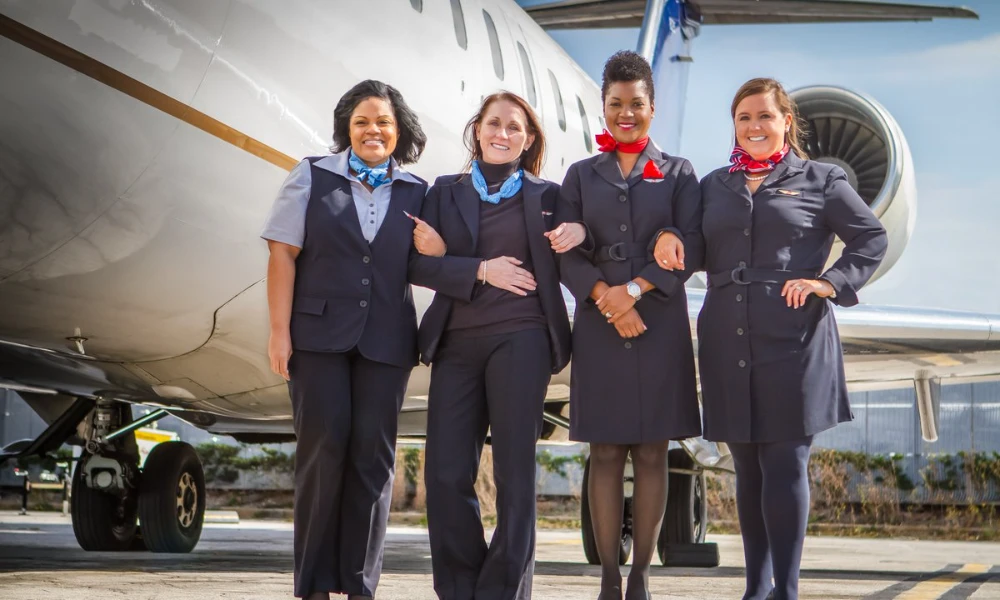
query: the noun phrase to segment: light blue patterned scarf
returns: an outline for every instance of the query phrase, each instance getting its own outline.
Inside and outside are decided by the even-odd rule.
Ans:
[[[349,165],[352,170],[357,173],[358,179],[369,184],[372,188],[376,188],[390,180],[389,172],[390,159],[374,167],[369,166],[354,154],[353,150],[349,150]]]
[[[522,188],[523,169],[519,169],[513,174],[505,180],[500,189],[496,192],[492,194],[488,194],[488,185],[481,171],[477,161],[473,161],[471,168],[472,181],[474,189],[477,191],[482,201],[497,205],[501,199],[509,198],[517,194]]]

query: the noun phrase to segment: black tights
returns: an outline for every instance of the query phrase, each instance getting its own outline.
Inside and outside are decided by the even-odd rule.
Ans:
[[[619,567],[619,553],[623,511],[623,477],[627,457],[631,454],[634,474],[634,487],[632,513],[633,523],[632,565],[628,578],[626,600],[646,600],[648,596],[648,577],[650,564],[664,515],[667,493],[667,458],[668,442],[631,445],[591,444],[588,492],[592,522],[602,567],[601,600],[620,600],[622,579]]]

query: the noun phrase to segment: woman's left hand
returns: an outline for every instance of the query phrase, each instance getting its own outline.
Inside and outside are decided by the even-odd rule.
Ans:
[[[832,296],[835,292],[832,284],[824,280],[794,279],[786,282],[782,290],[782,296],[786,298],[787,306],[797,309],[804,305],[808,296],[814,294],[819,297],[824,298]]]
[[[414,245],[419,253],[426,256],[440,257],[446,254],[447,248],[444,241],[435,229],[426,222],[416,217],[411,217],[416,224],[413,233],[413,237]]]
[[[609,323],[613,323],[620,317],[633,308],[636,302],[634,298],[627,292],[626,286],[622,285],[610,287],[598,300],[596,304],[601,313],[606,317]]]

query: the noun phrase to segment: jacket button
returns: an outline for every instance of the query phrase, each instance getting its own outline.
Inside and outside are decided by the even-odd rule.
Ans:
[[[624,347],[627,349],[631,349],[632,345],[632,343],[627,341],[627,342],[624,343]]]
[[[623,203],[627,201],[627,196],[623,194],[618,197],[618,200]]]
[[[744,329],[742,328],[737,328],[736,333],[741,336],[744,335]]]
[[[739,261],[738,266],[742,268],[745,268],[747,265],[748,264],[744,261]]]
[[[746,366],[746,361],[744,360],[740,360],[738,363],[738,364],[740,368],[745,368]]]
[[[743,298],[742,294],[737,294],[736,297],[736,301],[738,302],[742,302]]]
[[[627,225],[623,224],[619,228],[621,232],[626,232],[628,228]]]
[[[368,302],[364,300],[363,300],[359,302],[360,307],[365,308],[368,306]]]
[[[750,236],[751,231],[748,227],[743,230],[743,234],[746,236]]]
[[[370,256],[364,256],[363,259],[363,263],[368,264],[372,261],[371,260]]]
[[[370,280],[367,278],[363,278],[361,281],[362,285],[364,285],[366,286],[370,284]]]

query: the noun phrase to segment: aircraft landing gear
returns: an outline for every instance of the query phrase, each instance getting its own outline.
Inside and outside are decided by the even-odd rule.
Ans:
[[[100,400],[90,416],[82,424],[82,436],[86,441],[86,451],[74,470],[71,507],[73,530],[83,550],[101,551],[150,550],[154,552],[189,553],[199,541],[204,519],[206,495],[204,474],[200,460],[192,447],[184,442],[160,443],[151,451],[141,472],[138,466],[139,454],[132,431],[144,424],[167,415],[163,410],[133,422],[130,405],[108,400]]]

